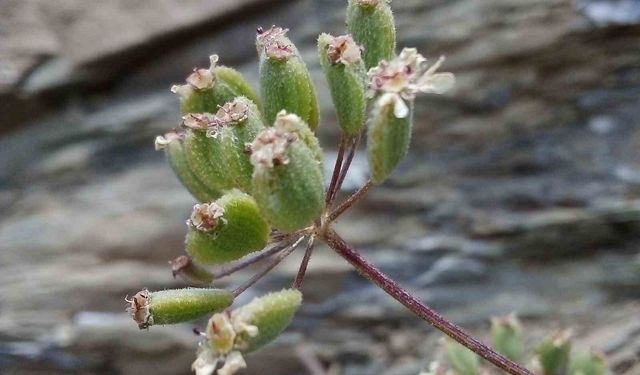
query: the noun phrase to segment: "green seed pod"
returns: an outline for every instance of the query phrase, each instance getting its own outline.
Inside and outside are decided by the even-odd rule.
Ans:
[[[338,122],[344,132],[351,135],[359,133],[364,124],[366,107],[365,84],[366,73],[360,50],[350,35],[334,37],[327,34],[320,34],[318,41],[318,46],[321,65],[328,83],[336,111]]]
[[[295,46],[285,35],[287,30],[273,26],[270,30],[263,31],[259,29],[256,42],[260,59],[260,73],[261,96],[263,103],[263,115],[268,123],[273,123],[278,113],[282,110],[297,114],[309,125],[310,129],[315,131],[319,122],[319,111],[317,99],[310,75],[305,64]]]
[[[219,191],[203,183],[191,169],[187,161],[184,144],[183,145],[184,133],[172,132],[156,137],[155,144],[156,150],[164,149],[168,160],[171,167],[178,178],[187,189],[198,201],[203,202],[215,200],[223,194]]]
[[[451,340],[446,340],[445,345],[446,355],[449,362],[454,371],[458,375],[479,375],[479,361],[477,355],[470,350],[459,344]]]
[[[522,328],[516,316],[514,314],[503,317],[491,319],[491,331],[492,343],[496,350],[504,355],[508,358],[516,362],[522,359],[525,350],[522,331]]]
[[[127,301],[130,305],[127,310],[141,330],[153,325],[175,324],[196,319],[204,315],[220,311],[230,306],[233,302],[234,297],[230,292],[219,289],[197,288],[186,288],[153,292],[145,290],[138,292],[132,299]]]
[[[407,154],[409,148],[411,137],[413,111],[411,102],[411,108],[407,108],[407,112],[398,112],[396,109],[402,101],[400,97],[394,94],[384,94],[375,102],[371,116],[367,136],[367,149],[369,166],[372,182],[375,184],[380,184],[388,177]]]
[[[570,355],[571,345],[570,338],[571,332],[567,330],[556,333],[543,341],[535,350],[535,359],[540,368],[543,375],[553,375],[559,373],[563,373],[567,367]]]
[[[244,96],[258,104],[257,96],[251,87],[244,79],[240,73],[230,68],[222,66],[217,67],[218,55],[212,55],[210,58],[211,65],[209,69],[194,69],[193,73],[186,79],[187,84],[183,85],[174,85],[171,89],[171,91],[180,95],[181,99],[181,111],[184,114],[195,113],[213,113],[217,111],[219,106],[234,99],[235,97]]]
[[[387,0],[349,0],[347,10],[346,21],[348,30],[358,44],[364,48],[363,57],[366,69],[376,66],[382,60],[391,60],[395,54],[396,36],[393,15]]]
[[[580,352],[573,354],[569,364],[569,369],[566,375],[604,375],[607,369],[606,362],[603,354],[602,353],[591,351],[593,352]]]
[[[184,125],[189,129],[186,133],[185,140],[186,158],[191,170],[208,186],[219,191],[227,191],[234,188],[247,192],[251,191],[251,181],[253,168],[249,160],[249,156],[245,151],[245,145],[253,140],[258,133],[263,127],[261,116],[256,105],[245,97],[238,97],[233,101],[227,103],[220,107],[215,115],[205,114],[189,114],[184,117]]]
[[[260,250],[266,246],[270,230],[268,225],[261,215],[256,203],[252,197],[237,190],[227,193],[215,202],[208,204],[201,204],[195,205],[189,222],[189,231],[186,237],[186,250],[196,262],[207,264],[220,264],[238,259],[254,251]]]
[[[257,350],[277,338],[280,334],[290,323],[302,302],[302,295],[300,291],[293,289],[284,289],[278,292],[273,292],[255,299],[248,304],[234,311],[232,316],[237,316],[248,324],[257,327],[257,335],[252,335],[251,332],[246,331],[240,334],[240,339],[246,342],[246,347],[242,350],[247,353]]]
[[[250,146],[251,156],[251,161],[254,167],[253,182],[253,194],[261,211],[273,228],[285,231],[291,231],[304,228],[321,214],[324,204],[323,170],[312,150],[294,133],[286,132],[276,127],[263,129]]]

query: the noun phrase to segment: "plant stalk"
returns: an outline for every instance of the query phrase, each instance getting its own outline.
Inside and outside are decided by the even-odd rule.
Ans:
[[[368,180],[366,184],[364,185],[347,199],[343,203],[331,213],[328,218],[328,222],[332,222],[361,199],[373,186],[372,180]]]
[[[326,192],[325,200],[325,204],[328,208],[331,204],[337,183],[341,172],[342,164],[345,152],[346,144],[346,137],[343,132],[340,139],[339,145],[331,181],[329,186]]]
[[[530,371],[505,357],[466,332],[462,328],[451,322],[435,311],[418,300],[394,281],[371,264],[337,234],[331,228],[324,234],[324,241],[345,259],[364,276],[419,317],[432,325],[459,343],[499,368],[512,375],[534,375]]]
[[[250,279],[245,283],[232,291],[233,296],[236,297],[245,291],[252,286],[271,271],[275,267],[285,258],[293,252],[302,241],[306,237],[302,236],[294,243],[285,249],[281,252],[262,270],[256,274]]]
[[[300,290],[306,274],[307,267],[313,251],[314,243],[315,239],[315,235],[311,235],[308,241],[305,253],[301,263],[299,269],[298,273],[292,287],[293,288]]]

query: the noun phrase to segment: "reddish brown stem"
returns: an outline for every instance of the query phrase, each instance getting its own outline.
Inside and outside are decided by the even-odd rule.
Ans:
[[[331,213],[328,218],[328,222],[332,222],[361,199],[373,186],[373,184],[370,179],[366,184],[353,194]]]
[[[418,300],[393,280],[372,265],[338,235],[330,228],[325,235],[326,243],[344,258],[364,276],[419,317],[426,321],[459,343],[494,365],[512,375],[534,375],[530,371],[505,357],[466,332],[460,327],[451,322],[435,311]]]
[[[271,256],[281,251],[289,245],[290,241],[281,242],[274,245],[270,248],[263,251],[255,255],[242,259],[236,263],[213,274],[213,280],[228,276],[251,265]]]
[[[353,140],[352,138],[352,143],[344,163],[341,169],[340,177],[339,177],[332,200],[333,200],[340,190],[348,172],[357,150],[359,146],[362,135],[360,132]]]
[[[236,297],[245,291],[266,275],[275,267],[285,258],[293,252],[304,238],[303,236],[276,256],[265,268],[255,275],[245,283],[237,288],[232,292],[233,296]]]
[[[314,245],[315,237],[313,234],[309,239],[307,245],[305,253],[303,258],[297,275],[292,287],[299,290],[301,287],[305,277],[308,264],[312,254]]]
[[[346,139],[343,133],[340,139],[339,143],[339,147],[337,153],[336,160],[331,181],[326,193],[325,200],[326,206],[329,206],[335,191],[336,185],[341,172],[342,163],[344,156],[346,143]]]

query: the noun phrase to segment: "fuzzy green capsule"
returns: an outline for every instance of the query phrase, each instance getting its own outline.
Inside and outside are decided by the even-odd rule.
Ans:
[[[525,350],[522,329],[518,319],[515,315],[509,315],[504,317],[494,318],[491,321],[491,333],[492,343],[495,349],[510,359],[517,362],[517,361],[521,360]]]
[[[358,44],[364,48],[363,57],[366,69],[374,67],[382,60],[391,60],[395,53],[396,40],[394,20],[392,12],[387,0],[349,0],[347,10],[346,21],[348,30]]]
[[[287,30],[275,26],[265,31],[259,29],[256,42],[260,59],[259,73],[263,115],[268,123],[273,123],[278,113],[282,110],[297,114],[309,125],[310,129],[315,131],[319,122],[319,109],[316,95],[309,72],[297,49],[286,36]]]
[[[217,66],[218,58],[217,54],[209,57],[211,65],[209,69],[194,69],[193,73],[186,78],[187,83],[183,85],[176,85],[172,86],[171,91],[181,96],[181,111],[183,114],[194,113],[215,113],[221,105],[232,100],[236,97],[243,96],[258,104],[258,98],[256,94],[240,73],[231,68],[223,66]]]
[[[212,190],[225,191],[236,188],[246,192],[251,192],[251,181],[253,169],[249,159],[249,155],[245,152],[245,145],[251,142],[263,127],[262,119],[257,107],[252,101],[244,97],[238,97],[220,107],[215,115],[207,114],[189,114],[184,117],[184,126],[188,128],[185,137],[186,158],[191,170]]]
[[[263,218],[254,199],[250,196],[237,190],[227,193],[215,202],[195,205],[188,223],[189,230],[185,240],[187,253],[198,263],[209,264],[220,264],[238,259],[254,251],[262,249],[267,243],[270,229],[267,223]]]
[[[207,314],[218,312],[230,306],[233,302],[234,297],[230,292],[220,289],[198,288],[186,288],[151,292],[144,290],[138,292],[129,302],[128,311],[141,330],[153,325],[174,324],[193,320]]]
[[[172,169],[178,178],[191,194],[200,202],[212,201],[218,198],[222,193],[216,189],[203,183],[191,169],[188,163],[183,142],[184,138],[184,132],[171,132],[161,136],[156,137],[155,144],[156,150],[164,149],[169,163]]]
[[[252,352],[275,340],[280,334],[290,323],[301,304],[302,300],[302,295],[300,291],[293,289],[285,289],[278,292],[273,292],[260,297],[256,298],[248,304],[234,311],[234,315],[245,321],[248,324],[257,327],[257,335],[253,335],[246,331],[240,334],[240,339],[246,342],[246,346],[242,352]]]
[[[372,181],[375,184],[380,184],[389,176],[407,154],[409,148],[411,137],[413,111],[409,108],[408,113],[404,113],[402,117],[398,117],[398,113],[394,109],[397,105],[396,101],[402,100],[399,96],[391,94],[386,94],[378,98],[372,111],[367,136],[367,150],[369,167]]]
[[[569,365],[567,375],[604,375],[607,369],[606,361],[602,353],[591,351],[593,352],[578,352],[572,355]]]
[[[263,130],[250,146],[251,156],[251,161],[254,167],[253,182],[253,194],[259,206],[261,211],[272,227],[284,231],[290,231],[301,229],[310,224],[321,214],[323,207],[323,171],[322,166],[313,152],[295,133],[287,132],[279,127],[274,126]]]
[[[567,367],[569,360],[571,348],[571,342],[570,340],[571,332],[567,330],[561,331],[545,339],[535,350],[535,359],[540,369],[542,375],[552,375],[564,372]]]
[[[338,122],[344,132],[351,135],[359,133],[364,124],[367,98],[365,92],[366,73],[361,55],[361,50],[350,35],[334,37],[328,34],[321,34],[318,39],[318,47],[320,60],[331,94],[336,111]]]
[[[479,361],[477,355],[468,349],[458,343],[451,340],[445,340],[445,349],[447,358],[456,375],[479,375]]]

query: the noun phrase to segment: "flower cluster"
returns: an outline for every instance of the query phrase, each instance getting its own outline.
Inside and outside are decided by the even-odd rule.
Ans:
[[[393,104],[395,117],[402,118],[408,116],[409,110],[405,101],[412,102],[419,93],[429,93],[442,94],[451,88],[455,82],[455,76],[451,73],[436,73],[436,71],[444,61],[444,57],[440,57],[431,67],[427,67],[427,60],[413,48],[404,48],[398,57],[390,61],[381,61],[377,67],[373,68],[368,72],[369,82],[369,96],[373,97],[378,94],[382,94],[379,100],[379,105]]]

